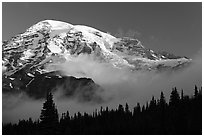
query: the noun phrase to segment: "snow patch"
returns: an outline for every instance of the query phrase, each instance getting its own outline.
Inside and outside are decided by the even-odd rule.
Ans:
[[[9,85],[12,89],[13,87],[12,83],[9,83]]]
[[[11,77],[8,79],[12,80],[16,79]]]
[[[34,77],[34,75],[30,73],[27,73],[28,76],[33,77]]]
[[[48,47],[49,50],[53,53],[61,53],[62,51],[58,45],[56,45],[54,41],[50,41],[47,47]]]
[[[72,24],[60,21],[52,20],[45,20],[41,22],[46,22],[50,24],[51,26],[51,30],[68,30],[72,28],[74,26]]]
[[[33,50],[29,49],[23,52],[23,54],[24,56],[19,59],[24,60],[31,58],[29,57],[31,57],[35,55],[32,51]]]

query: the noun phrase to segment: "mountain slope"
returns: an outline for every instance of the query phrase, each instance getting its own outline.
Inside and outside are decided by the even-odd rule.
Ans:
[[[166,67],[170,67],[172,68],[178,65],[183,64],[190,62],[190,60],[184,57],[180,57],[174,56],[174,58],[168,56],[168,54],[157,53],[144,47],[139,40],[135,39],[127,38],[117,38],[109,34],[105,33],[93,28],[81,25],[71,25],[71,24],[58,21],[49,20],[45,20],[38,23],[27,29],[25,33],[17,35],[11,39],[3,43],[3,64],[6,69],[7,67],[7,73],[8,75],[12,74],[21,68],[27,66],[25,65],[31,64],[33,68],[37,68],[41,73],[46,72],[46,70],[42,69],[45,65],[53,62],[58,63],[71,59],[72,55],[78,55],[82,53],[91,54],[95,54],[101,59],[112,64],[117,67],[127,66],[133,70],[136,69],[142,69],[147,68],[142,66],[148,66],[148,69],[155,69],[159,66],[163,65]]]
[[[30,84],[37,77],[41,77],[41,75],[46,75],[52,73],[53,70],[48,68],[53,64],[57,65],[65,62],[71,60],[81,54],[86,54],[91,55],[95,57],[96,61],[101,62],[109,63],[116,68],[126,68],[132,71],[154,71],[159,72],[165,70],[176,70],[182,68],[190,63],[191,59],[184,57],[175,56],[166,52],[158,53],[144,47],[139,40],[130,38],[117,38],[109,34],[96,29],[91,27],[80,25],[72,25],[72,24],[59,21],[49,20],[44,20],[46,21],[41,21],[27,29],[24,33],[16,35],[9,40],[3,41],[2,48],[3,78],[3,86],[12,89],[20,89],[19,85],[24,84]]]

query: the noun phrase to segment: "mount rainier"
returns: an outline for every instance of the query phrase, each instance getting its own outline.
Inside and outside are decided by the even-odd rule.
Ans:
[[[17,35],[8,40],[3,41],[2,52],[3,74],[3,92],[18,91],[26,91],[31,96],[38,98],[44,97],[46,94],[46,90],[51,90],[58,85],[64,84],[65,82],[71,84],[68,86],[64,86],[67,92],[67,96],[73,96],[72,91],[78,91],[80,86],[84,92],[79,94],[83,99],[90,100],[90,98],[100,98],[92,92],[96,89],[101,89],[98,91],[102,92],[102,90],[91,78],[77,78],[70,76],[70,77],[61,75],[60,71],[50,69],[48,66],[61,64],[74,58],[82,54],[91,55],[98,62],[107,63],[118,69],[125,68],[133,72],[142,71],[152,71],[156,72],[167,71],[174,71],[182,69],[190,64],[191,60],[186,57],[175,56],[175,55],[165,52],[155,52],[152,50],[145,48],[139,40],[127,37],[117,38],[109,34],[88,26],[80,25],[72,25],[72,24],[59,21],[49,20],[45,20],[37,23],[29,28],[23,33]],[[77,83],[76,85],[73,81]]]

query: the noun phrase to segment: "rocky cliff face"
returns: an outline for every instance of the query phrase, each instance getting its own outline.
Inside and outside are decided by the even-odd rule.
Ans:
[[[62,94],[64,98],[74,98],[78,100],[80,102],[96,102],[100,103],[104,101],[103,100],[100,95],[103,91],[103,89],[91,79],[89,78],[77,78],[70,76],[62,76],[61,77],[60,72],[53,72],[41,74],[37,74],[34,76],[29,73],[26,74],[26,73],[22,71],[18,71],[18,73],[16,73],[10,77],[3,77],[3,92],[6,93],[17,93],[15,94],[21,93],[25,93],[30,97],[34,99],[41,99],[46,97],[47,92],[51,92],[50,91],[54,93],[58,91],[58,93]]]

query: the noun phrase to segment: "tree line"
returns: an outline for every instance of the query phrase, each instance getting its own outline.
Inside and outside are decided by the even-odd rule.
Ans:
[[[127,102],[124,106],[119,103],[118,108],[114,109],[104,108],[102,107],[91,114],[85,113],[76,113],[72,116],[70,116],[69,111],[62,113],[61,117],[59,117],[55,104],[53,100],[53,96],[51,92],[47,93],[47,97],[42,109],[41,114],[39,120],[34,121],[30,118],[27,120],[19,120],[19,122],[15,124],[10,123],[6,124],[3,124],[2,131],[3,135],[10,134],[20,135],[27,134],[32,135],[47,134],[59,135],[63,134],[70,135],[129,135],[133,134],[136,135],[153,135],[157,134],[164,135],[190,135],[195,134],[202,135],[202,88],[198,89],[195,85],[193,96],[184,95],[184,91],[178,92],[176,87],[172,89],[170,96],[169,102],[167,102],[162,91],[158,100],[153,96],[151,100],[144,105],[141,106],[139,102],[131,111]]]

